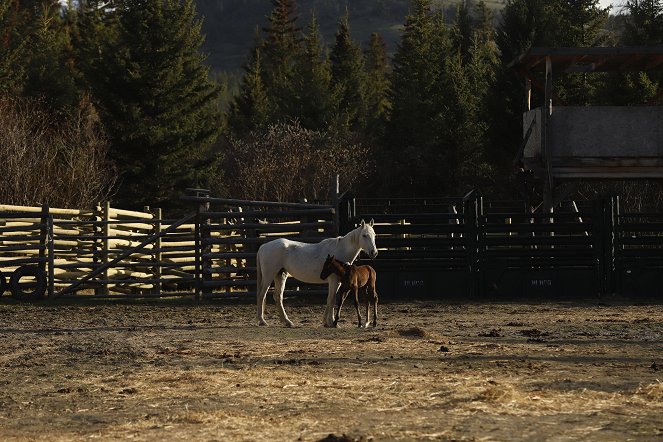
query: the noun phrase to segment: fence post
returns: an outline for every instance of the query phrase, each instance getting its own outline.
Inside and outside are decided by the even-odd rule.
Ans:
[[[622,286],[623,284],[622,279],[623,271],[622,260],[620,259],[622,246],[622,242],[620,202],[619,196],[616,196],[614,200],[613,209],[613,253],[614,265],[612,286],[613,292],[622,294]]]
[[[607,201],[608,206],[605,215],[605,234],[604,239],[605,243],[604,250],[604,254],[605,268],[604,266],[606,285],[606,293],[615,293],[614,277],[615,267],[615,226],[616,220],[615,205],[615,197],[611,196]]]
[[[593,207],[593,223],[592,240],[594,252],[594,259],[596,267],[596,278],[598,282],[598,297],[601,298],[605,293],[605,278],[606,274],[605,267],[605,253],[604,249],[605,229],[605,222],[606,218],[605,213],[605,199],[594,200]]]
[[[331,201],[334,208],[333,220],[334,222],[334,229],[333,236],[337,236],[340,235],[340,230],[339,197],[340,187],[339,176],[337,173],[331,180]]]
[[[153,276],[156,281],[154,284],[156,294],[161,295],[162,289],[162,237],[158,235],[154,246],[156,249],[154,255],[155,266],[153,270]],[[162,231],[162,208],[156,208],[154,212],[155,219],[154,222],[154,230],[157,235]]]
[[[197,208],[195,227],[195,301],[200,302],[202,298],[204,287],[204,275],[203,254],[205,253],[202,242],[202,223],[209,224],[209,218],[206,214],[210,206],[209,200],[204,202],[199,201]],[[202,189],[195,189],[195,196],[204,198],[209,197],[209,191]],[[208,229],[206,233],[210,233]]]
[[[49,207],[47,204],[43,204],[41,209],[40,224],[39,256],[38,266],[41,271],[45,274],[46,270],[46,256],[48,244],[48,229]]]
[[[110,247],[110,233],[111,205],[110,201],[106,201],[103,208],[102,217],[103,238],[102,243],[102,265],[109,263]],[[102,282],[99,289],[99,294],[104,295],[109,295],[109,286],[108,282]],[[108,269],[105,269],[100,276],[105,281],[109,281],[109,274]]]
[[[480,226],[479,220],[482,202],[479,193],[473,190],[463,198],[465,229],[464,237],[467,254],[467,262],[469,273],[469,295],[474,296],[481,295],[482,291],[481,276],[479,265],[480,255],[480,244],[479,240]]]
[[[52,298],[54,291],[54,276],[55,268],[54,261],[55,257],[54,248],[54,225],[53,216],[49,215],[47,223],[48,247],[48,298]]]

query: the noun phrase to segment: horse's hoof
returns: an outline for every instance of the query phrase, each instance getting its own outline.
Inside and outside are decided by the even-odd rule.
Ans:
[[[259,324],[260,327],[265,327],[269,325],[266,322],[262,321],[260,321]]]
[[[287,321],[286,323],[285,321],[285,326],[289,328],[293,328],[295,327],[293,323],[291,321]]]

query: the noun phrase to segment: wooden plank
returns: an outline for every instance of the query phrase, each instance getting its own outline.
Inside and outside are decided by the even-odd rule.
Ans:
[[[77,216],[90,216],[94,214],[94,212],[89,210],[69,209],[55,208],[50,208],[50,213],[54,215]],[[0,212],[6,211],[11,212],[36,213],[40,213],[42,209],[40,206],[37,207],[0,204]]]

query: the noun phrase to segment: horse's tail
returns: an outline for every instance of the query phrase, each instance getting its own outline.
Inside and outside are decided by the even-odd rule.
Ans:
[[[264,318],[264,301],[266,293],[263,291],[262,282],[263,277],[261,267],[261,260],[260,249],[256,256],[256,290],[257,312],[257,318],[259,325],[266,325]]]
[[[256,281],[256,288],[258,295],[259,298],[262,285],[262,274],[260,260],[260,254],[258,249],[258,252],[256,256],[256,274],[257,272]]]

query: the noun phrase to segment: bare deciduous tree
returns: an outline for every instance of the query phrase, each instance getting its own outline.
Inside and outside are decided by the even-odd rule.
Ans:
[[[234,197],[248,199],[284,201],[300,201],[305,198],[310,201],[321,200],[328,197],[330,179],[338,173],[343,187],[351,187],[368,174],[372,165],[368,150],[360,144],[336,138],[324,132],[313,131],[302,128],[298,122],[274,124],[261,132],[254,132],[242,139],[231,139],[229,151],[225,157],[225,175],[228,191]]]
[[[11,204],[28,205],[48,204],[53,207],[87,208],[108,197],[115,178],[115,170],[106,158],[109,145],[102,128],[97,114],[89,101],[83,99],[76,112],[64,119],[57,119],[36,100],[11,97],[0,97],[0,176],[2,180],[0,187],[0,202]]]

